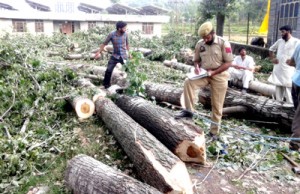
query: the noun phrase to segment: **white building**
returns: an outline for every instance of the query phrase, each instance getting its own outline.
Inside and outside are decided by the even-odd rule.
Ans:
[[[144,37],[161,36],[162,24],[169,22],[169,16],[165,15],[169,12],[164,9],[151,5],[142,7],[138,9],[129,7],[118,3],[103,9],[100,2],[98,6],[84,3],[79,0],[61,0],[49,2],[47,1],[40,3],[36,0],[0,0],[0,33],[27,33],[38,34],[43,33],[47,35],[52,35],[53,32],[60,32],[66,34],[70,34],[80,30],[84,31],[95,26],[103,26],[109,24],[115,24],[117,21],[122,20],[128,23],[127,27],[129,31],[141,31]]]

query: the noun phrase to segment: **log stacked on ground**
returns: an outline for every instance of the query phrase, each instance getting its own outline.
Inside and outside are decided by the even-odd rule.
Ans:
[[[165,145],[168,149],[177,155],[182,161],[189,162],[193,162],[205,164],[206,158],[205,139],[204,134],[202,129],[195,124],[191,123],[189,125],[185,124],[179,120],[175,120],[172,114],[157,106],[150,102],[138,97],[133,98],[128,96],[123,95],[117,98],[116,104],[137,122],[146,129]],[[198,133],[194,132],[197,131]]]
[[[256,92],[269,97],[275,96],[275,86],[270,84],[267,84],[262,82],[256,81],[251,81],[249,84],[249,89]],[[233,85],[241,88],[243,87],[242,81],[234,80],[233,83]]]
[[[193,71],[194,67],[190,65],[187,65],[182,63],[176,62],[169,60],[165,60],[163,63],[165,66],[179,70],[180,70],[187,73],[188,72]]]
[[[96,101],[96,110],[97,114],[105,123],[105,124],[113,134],[135,166],[140,177],[148,184],[156,188],[160,191],[165,193],[169,192],[188,193],[193,193],[191,181],[185,165],[182,161],[171,152],[152,135],[146,130],[120,109],[110,100],[106,98],[101,98]]]
[[[93,101],[84,96],[71,96],[67,98],[67,101],[71,104],[74,109],[76,113],[79,118],[84,119],[88,118],[93,115],[93,114],[95,110],[95,106]]]
[[[224,107],[239,106],[244,106],[248,109],[248,114],[258,117],[263,120],[280,123],[290,128],[294,115],[293,105],[281,101],[277,101],[266,97],[248,94],[243,95],[239,92],[229,88],[227,92],[224,104]],[[146,83],[146,92],[149,97],[154,97],[156,101],[160,101],[161,102],[165,101],[177,105],[181,105],[183,89],[179,89],[175,87],[168,85],[162,84]],[[210,91],[209,87],[200,89],[198,96],[199,102],[203,104],[207,108],[211,107]]]
[[[119,194],[123,193],[146,194],[160,194],[161,192],[154,188],[133,178],[118,171],[96,160],[91,157],[84,155],[78,155],[69,161],[65,173],[65,178],[66,185],[70,188],[73,193],[80,194],[95,194],[93,193],[102,194]]]

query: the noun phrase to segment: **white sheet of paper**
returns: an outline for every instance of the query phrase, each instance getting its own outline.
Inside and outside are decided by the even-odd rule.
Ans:
[[[201,79],[201,78],[209,76],[207,75],[207,71],[205,69],[201,68],[200,67],[200,72],[199,74],[195,74],[194,69],[192,68],[190,73],[187,74],[187,77],[191,80]]]

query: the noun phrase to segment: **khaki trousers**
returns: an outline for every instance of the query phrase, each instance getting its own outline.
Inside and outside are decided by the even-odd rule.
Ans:
[[[194,111],[194,105],[196,98],[195,94],[195,90],[208,85],[210,84],[211,88],[211,103],[212,109],[211,120],[216,123],[220,124],[221,122],[223,107],[223,106],[228,85],[229,72],[225,71],[221,73],[213,76],[212,77],[208,77],[196,80],[190,80],[187,78],[184,83],[184,97],[185,107],[187,110]],[[212,123],[210,127],[210,132],[213,134],[218,134],[220,129],[219,125],[215,124]]]

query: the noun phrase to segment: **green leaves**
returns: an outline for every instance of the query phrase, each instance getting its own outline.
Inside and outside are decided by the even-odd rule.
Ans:
[[[123,64],[123,68],[128,75],[129,87],[125,89],[126,94],[133,95],[131,96],[143,94],[145,89],[144,90],[143,82],[147,80],[147,77],[145,73],[139,70],[140,69],[139,67],[141,59],[143,59],[143,54],[140,52],[131,52],[132,58],[128,60],[128,61],[124,66]]]

